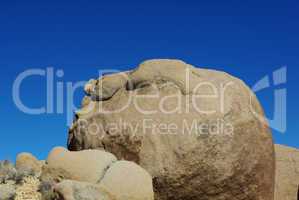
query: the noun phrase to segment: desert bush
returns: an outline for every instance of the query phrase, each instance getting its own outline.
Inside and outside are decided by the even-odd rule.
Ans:
[[[39,192],[40,192],[42,196],[42,200],[58,200],[59,198],[58,194],[54,192],[54,184],[56,183],[49,181],[45,181],[41,182],[41,183],[39,187]]]
[[[15,180],[17,184],[21,183],[24,179],[24,178],[32,176],[35,176],[35,174],[33,170],[31,169],[27,169],[24,168],[17,170],[15,177]]]
[[[14,200],[16,193],[14,186],[7,184],[3,184],[1,185],[0,186],[0,200]]]
[[[11,162],[7,160],[3,161],[0,161],[0,185],[2,182],[2,184],[7,182],[9,180],[15,180],[16,174],[17,172],[15,168]]]

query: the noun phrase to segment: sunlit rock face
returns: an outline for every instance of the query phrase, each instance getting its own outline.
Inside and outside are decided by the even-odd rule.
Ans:
[[[274,151],[271,133],[264,119],[264,113],[258,101],[252,92],[242,81],[223,72],[197,68],[178,60],[150,60],[144,62],[132,71],[107,75],[88,82],[85,87],[86,95],[82,102],[82,109],[77,112],[75,120],[69,131],[68,149],[72,150],[95,149],[104,149],[123,159],[138,163],[150,173],[153,179],[156,199],[163,200],[274,200]]]
[[[283,199],[290,200],[298,200],[299,198],[299,163],[299,150],[294,148],[289,147],[280,145],[275,145],[276,159],[276,169],[275,200],[279,200]]]

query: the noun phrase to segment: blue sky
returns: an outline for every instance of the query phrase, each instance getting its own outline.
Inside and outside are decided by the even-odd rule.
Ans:
[[[97,76],[99,69],[112,68],[123,70],[136,66],[144,60],[152,58],[177,58],[197,66],[222,70],[230,73],[244,80],[249,86],[253,86],[258,80],[283,66],[287,66],[287,84],[278,87],[287,89],[287,131],[283,134],[273,131],[275,142],[299,148],[298,123],[298,99],[299,53],[299,2],[294,0],[276,1],[179,1],[141,1],[33,1],[2,1],[0,8],[0,65],[1,69],[0,100],[1,126],[0,159],[9,159],[14,160],[17,153],[24,151],[31,152],[41,159],[45,158],[51,148],[57,145],[66,145],[67,133],[66,114],[55,114],[29,115],[21,112],[15,105],[12,98],[12,85],[17,76],[22,72],[30,68],[46,69],[48,67],[64,70],[64,77],[54,79],[65,83],[69,81],[75,82],[87,80]],[[28,106],[37,107],[46,104],[46,83],[45,78],[36,76],[26,80],[22,86],[21,98]],[[257,94],[267,114],[271,118],[273,111],[273,94],[274,86]],[[77,90],[74,101],[79,102],[83,95],[83,90]]]

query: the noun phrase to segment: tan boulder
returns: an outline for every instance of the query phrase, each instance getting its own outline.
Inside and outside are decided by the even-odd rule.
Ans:
[[[299,150],[294,148],[289,147],[280,145],[275,145],[276,159],[276,169],[275,200],[298,200],[299,190]]]
[[[73,177],[73,175],[69,172],[66,170],[62,168],[57,168],[51,167],[48,165],[44,165],[42,169],[42,172],[40,177],[41,181],[45,182],[54,183],[58,183],[64,180],[68,179],[72,179]]]
[[[264,112],[253,92],[240,80],[226,73],[212,70],[197,68],[178,60],[151,60],[142,63],[135,69],[127,73],[128,78],[126,83],[120,82],[116,79],[117,85],[113,81],[104,77],[90,84],[87,88],[96,88],[98,82],[102,82],[102,87],[111,89],[104,98],[90,98],[79,113],[69,131],[68,148],[72,150],[94,149],[103,148],[119,158],[136,162],[150,173],[153,178],[154,188],[157,200],[179,200],[183,199],[194,200],[221,200],[225,199],[236,200],[273,200],[274,194],[274,150],[271,132],[264,120]],[[87,109],[88,105],[93,105],[91,110]],[[100,129],[94,129],[92,125],[96,125]],[[86,94],[92,97],[94,93]],[[116,73],[115,77],[120,77]]]
[[[101,180],[104,175],[105,171],[112,163],[116,161],[116,157],[112,154],[104,151],[98,150],[86,150],[78,152],[71,152],[66,149],[62,147],[57,147],[52,150],[47,159],[47,164],[49,168],[56,169],[60,169],[70,176],[70,179],[85,182],[96,183]]]
[[[19,153],[16,160],[16,169],[19,171],[30,171],[34,172],[35,175],[40,175],[41,173],[42,165],[43,165],[41,161],[40,161],[35,157],[32,154],[28,153]]]
[[[107,171],[104,177],[100,183],[100,185],[108,191],[115,196],[116,200],[153,200],[154,196],[152,183],[152,179],[148,172],[136,164],[132,162],[126,161],[118,161],[111,166]]]

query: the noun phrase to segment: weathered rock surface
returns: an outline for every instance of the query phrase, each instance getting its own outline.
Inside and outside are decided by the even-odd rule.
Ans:
[[[39,175],[40,175],[42,167],[42,163],[31,154],[29,153],[21,153],[17,156],[16,163],[16,169],[19,171],[32,171],[34,174]]]
[[[55,186],[55,191],[59,196],[61,200],[115,200],[111,194],[109,193],[104,189],[98,185],[94,184],[75,181],[66,180],[62,182]]]
[[[115,195],[116,200],[154,200],[154,194],[153,190],[152,179],[148,172],[143,169],[135,163],[127,161],[118,161],[111,166],[107,171],[104,177],[100,183],[100,185],[112,194]]]
[[[275,145],[276,159],[276,169],[275,200],[298,200],[299,184],[299,150],[294,148],[292,148],[285,146],[279,145]]]
[[[90,94],[93,98],[93,99],[100,100],[106,100],[108,99],[116,93],[120,88],[125,86],[128,78],[128,74],[125,72],[121,73],[108,75],[104,77],[100,80],[90,80],[86,85],[84,89],[86,93]]]
[[[273,200],[274,192],[274,150],[270,129],[255,116],[258,115],[263,117],[263,111],[257,99],[246,85],[241,81],[223,72],[195,68],[181,61],[173,60],[151,60],[143,63],[136,69],[127,73],[127,82],[115,75],[117,79],[109,78],[105,76],[101,79],[92,81],[86,86],[87,96],[84,101],[82,110],[78,112],[76,121],[70,129],[68,146],[69,150],[78,150],[102,148],[114,154],[120,159],[135,161],[152,174],[157,199],[162,200],[222,200],[226,199],[235,200]],[[225,126],[224,130],[214,131],[220,126]],[[202,123],[206,128],[202,129]],[[172,127],[170,132],[168,126]]]
[[[48,167],[54,169],[60,169],[69,179],[80,181],[92,183],[97,183],[103,177],[106,170],[111,164],[117,160],[113,154],[104,151],[96,150],[86,150],[78,152],[71,152],[66,149],[62,147],[55,147],[51,152],[48,157],[47,162]]]

